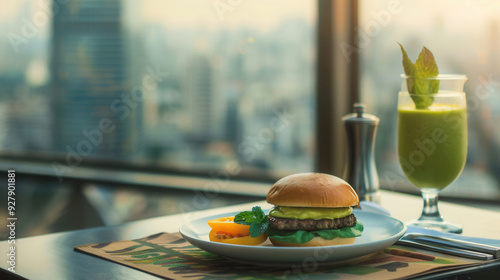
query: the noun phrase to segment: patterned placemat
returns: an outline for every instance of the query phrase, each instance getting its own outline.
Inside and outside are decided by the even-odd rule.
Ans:
[[[168,279],[275,279],[403,279],[440,271],[453,269],[487,263],[487,261],[481,261],[462,258],[400,246],[391,246],[379,252],[374,253],[352,262],[336,266],[292,265],[286,268],[280,268],[256,266],[237,263],[207,252],[191,245],[177,233],[161,233],[138,239],[77,246],[75,250],[86,253]]]

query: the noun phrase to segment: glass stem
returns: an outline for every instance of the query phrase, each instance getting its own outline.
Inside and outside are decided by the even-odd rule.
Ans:
[[[435,221],[440,222],[444,221],[439,212],[438,205],[438,196],[440,191],[436,189],[422,189],[422,195],[424,204],[423,205],[423,210],[421,215],[419,219],[421,221]]]

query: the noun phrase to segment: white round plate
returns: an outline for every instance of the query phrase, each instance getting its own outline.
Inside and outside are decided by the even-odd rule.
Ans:
[[[405,224],[394,218],[376,213],[362,211],[354,209],[353,213],[364,226],[363,235],[355,239],[355,243],[348,245],[327,246],[319,247],[275,247],[268,241],[258,246],[236,245],[209,241],[208,235],[211,228],[207,225],[207,220],[230,216],[235,216],[239,212],[221,214],[208,217],[201,218],[188,222],[180,227],[180,234],[190,243],[199,248],[212,253],[235,261],[257,265],[274,266],[287,266],[293,264],[314,264],[323,265],[343,262],[361,257],[368,254],[381,250],[393,244],[406,232],[406,228]]]

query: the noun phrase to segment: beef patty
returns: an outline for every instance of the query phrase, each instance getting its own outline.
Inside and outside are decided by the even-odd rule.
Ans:
[[[269,216],[269,226],[281,230],[308,230],[306,231],[329,229],[336,229],[346,227],[352,227],[356,224],[357,220],[353,213],[350,215],[342,218],[336,219],[321,219],[317,220],[311,219],[302,219],[280,218]]]

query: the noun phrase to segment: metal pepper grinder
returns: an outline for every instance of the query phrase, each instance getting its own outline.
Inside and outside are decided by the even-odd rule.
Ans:
[[[364,113],[365,106],[360,103],[354,103],[354,113],[346,115],[342,119],[346,130],[348,151],[347,158],[347,164],[344,169],[344,178],[355,190],[359,197],[360,201],[370,201],[380,203],[379,184],[379,180],[376,168],[374,154],[374,146],[377,127],[380,120],[376,116]]]

